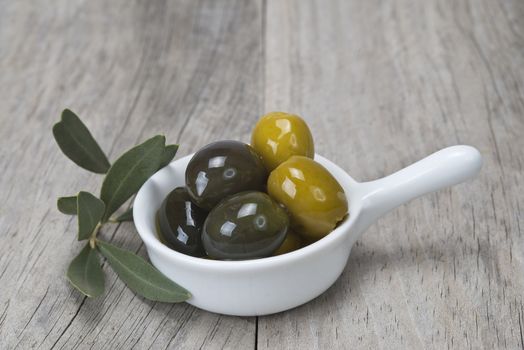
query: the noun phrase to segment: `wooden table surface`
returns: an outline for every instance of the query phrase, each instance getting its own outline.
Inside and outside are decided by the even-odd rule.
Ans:
[[[191,0],[169,1],[0,0],[0,349],[220,349],[379,349],[468,349],[524,349],[524,175],[524,2],[519,0],[421,1],[237,1]],[[212,141],[223,139],[249,140],[250,131],[259,116],[268,111],[281,110],[301,114],[312,128],[318,152],[339,164],[360,181],[385,176],[441,148],[455,144],[472,144],[480,150],[486,163],[476,180],[418,199],[384,217],[359,240],[339,281],[316,300],[290,311],[263,317],[227,317],[202,311],[187,304],[152,303],[133,294],[106,265],[106,293],[98,299],[86,299],[68,285],[63,273],[82,245],[76,241],[76,218],[61,215],[55,208],[56,197],[84,190],[97,192],[102,178],[79,169],[62,155],[52,138],[51,127],[66,106],[80,114],[111,159],[136,143],[160,132],[172,143],[180,143],[180,157]],[[146,253],[132,223],[125,223],[102,231],[103,237],[146,257]]]

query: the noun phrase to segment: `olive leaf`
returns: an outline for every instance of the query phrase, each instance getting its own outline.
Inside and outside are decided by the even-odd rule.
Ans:
[[[71,263],[67,271],[66,276],[72,286],[88,297],[96,297],[100,295],[104,292],[104,275],[99,260],[97,251],[91,248],[89,244],[87,244],[80,253]]]
[[[57,206],[58,210],[64,214],[71,215],[77,215],[77,196],[69,196],[67,197],[59,197],[57,201]]]
[[[81,167],[87,170],[97,173],[106,173],[111,166],[106,156],[88,129],[79,118],[70,109],[65,109],[62,113],[60,122],[56,123],[53,127],[53,134],[58,145],[64,154]]]
[[[164,167],[168,165],[172,160],[175,156],[178,150],[179,146],[175,144],[171,144],[173,145],[166,145],[163,152],[160,163],[159,169]]]
[[[102,218],[105,210],[105,203],[90,193],[81,191],[77,197],[78,228],[78,240],[89,239],[91,235]]]
[[[124,212],[115,218],[114,220],[117,222],[133,221],[133,207],[130,207]]]
[[[109,170],[103,182],[100,197],[106,205],[105,213],[101,222],[106,222],[111,215],[138,190],[146,180],[158,170],[163,152],[165,147],[165,136],[157,135],[123,154],[120,158],[116,160]]]
[[[140,257],[129,251],[121,249],[103,241],[97,241],[97,246],[100,251],[120,278],[126,283],[128,287],[136,293],[152,301],[171,302],[183,302],[191,297],[189,292],[169,279]]]

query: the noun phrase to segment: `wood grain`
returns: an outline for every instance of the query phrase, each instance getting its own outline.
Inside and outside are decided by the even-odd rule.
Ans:
[[[63,1],[53,2],[4,2],[0,16],[0,47],[1,185],[0,197],[2,201],[0,259],[0,349],[54,348],[58,349],[87,348],[99,349],[164,348],[190,349],[201,348],[253,348],[255,343],[255,318],[224,317],[199,310],[185,304],[172,305],[148,302],[136,296],[105,266],[107,291],[102,298],[92,300],[83,298],[69,286],[64,276],[68,263],[83,246],[75,240],[76,221],[59,214],[55,206],[56,196],[73,194],[80,190],[98,191],[102,178],[82,171],[62,155],[52,138],[51,125],[59,119],[61,109],[69,107],[81,115],[112,160],[126,149],[156,133],[165,133],[169,142],[181,141],[180,155],[190,153],[214,139],[245,138],[262,109],[262,74],[261,7],[258,3],[232,2],[219,4],[213,1],[140,2],[116,1]],[[146,254],[132,224],[127,223],[104,231],[103,236],[120,246]]]
[[[0,349],[149,349],[235,348],[240,349],[409,349],[524,349],[524,225],[522,213],[524,193],[524,2],[516,0],[440,1],[251,1],[53,1],[0,1],[0,201]],[[65,282],[64,274],[69,262],[83,246],[75,240],[76,219],[63,216],[55,208],[56,197],[84,190],[98,192],[102,178],[79,169],[62,155],[51,137],[51,127],[65,106],[79,113],[112,160],[131,146],[157,133],[165,133],[169,142],[181,142],[180,157],[216,139],[248,140],[252,124],[264,111],[283,110],[301,114],[312,127],[318,152],[337,162],[356,179],[369,180],[385,176],[441,148],[458,143],[476,145],[486,159],[479,179],[417,200],[384,217],[357,242],[343,275],[331,289],[310,303],[287,312],[259,318],[222,317],[182,304],[152,303],[134,295],[105,265],[107,291],[100,299],[84,299]],[[132,224],[126,223],[103,231],[103,237],[147,256]]]
[[[515,1],[424,2],[334,1],[327,7],[314,2],[290,1],[268,1],[266,19],[266,109],[290,110],[302,114],[313,128],[319,152],[333,159],[357,179],[369,180],[384,176],[441,148],[459,143],[476,145],[486,159],[480,179],[416,200],[382,219],[367,232],[353,249],[347,268],[338,282],[326,293],[312,302],[289,312],[259,319],[258,349],[290,348],[341,349],[353,348],[418,349],[425,348],[488,349],[501,348],[514,349],[523,347],[524,238],[522,234],[523,183],[524,115],[523,83],[524,79],[524,3]]]

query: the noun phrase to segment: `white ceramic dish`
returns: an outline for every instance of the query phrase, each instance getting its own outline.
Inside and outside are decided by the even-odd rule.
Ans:
[[[164,198],[173,188],[184,185],[184,175],[186,167],[192,155],[177,160],[160,170],[145,183],[138,193],[134,202],[134,221],[139,234],[144,242],[153,265],[169,278],[187,289],[193,295],[187,302],[204,310],[223,314],[245,316],[263,315],[284,311],[308,302],[322,293],[334,283],[344,269],[353,244],[367,228],[371,224],[387,212],[404,203],[423,194],[462,182],[476,175],[482,166],[481,154],[471,146],[453,146],[437,152],[422,160],[387,177],[370,182],[358,183],[339,167],[323,157],[316,155],[315,159],[328,169],[342,185],[349,199],[349,217],[332,232],[322,239],[306,247],[284,255],[254,260],[238,261],[216,261],[192,257],[176,252],[160,242],[156,234],[155,214]]]

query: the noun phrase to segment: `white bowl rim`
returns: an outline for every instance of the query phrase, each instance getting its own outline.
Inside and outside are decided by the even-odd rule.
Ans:
[[[174,262],[196,266],[208,269],[227,271],[250,270],[285,265],[294,261],[302,259],[347,238],[347,233],[359,215],[361,210],[360,202],[355,190],[351,190],[358,187],[358,183],[336,164],[316,153],[315,159],[332,173],[344,189],[349,203],[349,216],[342,221],[333,231],[321,239],[302,248],[285,254],[256,259],[231,261],[223,260],[214,260],[191,256],[180,253],[170,248],[161,242],[157,236],[155,227],[149,227],[146,223],[145,213],[139,211],[145,194],[154,183],[158,174],[170,167],[175,168],[177,162],[182,162],[194,154],[190,154],[171,163],[156,173],[146,181],[137,194],[134,203],[133,216],[135,226],[139,235],[148,249],[153,249],[157,253],[165,256]]]

